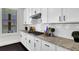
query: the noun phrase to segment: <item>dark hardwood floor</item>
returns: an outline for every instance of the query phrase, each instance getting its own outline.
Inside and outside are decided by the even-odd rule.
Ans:
[[[0,51],[29,51],[19,42],[17,43],[15,43],[13,44],[0,47]]]

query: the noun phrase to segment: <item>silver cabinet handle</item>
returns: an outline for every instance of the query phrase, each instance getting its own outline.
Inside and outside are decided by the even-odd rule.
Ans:
[[[45,46],[50,47],[49,45],[45,44]]]
[[[65,20],[65,16],[63,16],[64,18],[64,22]]]
[[[37,12],[35,9],[34,13],[36,14]]]
[[[39,41],[37,40],[36,40],[37,42]]]
[[[59,21],[61,21],[61,16],[59,16]]]
[[[22,37],[22,35],[19,36]]]
[[[27,40],[27,38],[24,39]]]
[[[31,43],[31,40],[29,40],[29,43]]]
[[[36,43],[34,43],[34,47],[36,47]]]
[[[26,22],[25,23],[26,25]]]

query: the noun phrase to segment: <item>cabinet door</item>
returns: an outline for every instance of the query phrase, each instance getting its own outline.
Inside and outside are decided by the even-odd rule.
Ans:
[[[61,13],[61,8],[48,8],[48,23],[59,22],[60,21]]]
[[[31,24],[31,20],[32,20],[30,16],[31,16],[31,8],[28,8],[27,11],[27,23],[30,24]]]
[[[71,22],[75,21],[73,22],[75,22],[79,21],[79,8],[64,8],[63,11],[63,16],[65,16],[65,20]]]
[[[41,39],[35,37],[34,46],[34,51],[40,51],[41,49]]]
[[[40,8],[31,8],[31,16],[36,14],[39,13],[40,13]],[[31,17],[31,24],[35,23],[39,23],[41,20],[32,19]]]
[[[44,51],[55,51],[55,45],[47,42],[46,41],[42,41],[42,45],[41,50]]]
[[[23,45],[24,45],[24,37],[21,33],[21,40],[20,40]]]
[[[26,46],[26,40],[25,33],[22,32],[20,33],[21,39],[20,39],[22,44],[25,46]]]
[[[24,18],[23,22],[25,23],[22,24],[26,24],[27,20],[27,9],[24,9]]]
[[[41,12],[40,9],[41,8],[31,8],[31,15],[34,15]]]
[[[56,50],[59,51],[70,51],[67,49],[62,47],[56,46]]]
[[[24,24],[31,24],[31,17],[30,19],[31,13],[31,8],[28,8],[24,9]]]
[[[47,23],[47,8],[42,8],[41,10],[41,14],[43,15],[41,15],[42,23]]]
[[[27,49],[31,51],[35,50],[34,49],[34,37],[30,35],[28,35],[27,40]]]

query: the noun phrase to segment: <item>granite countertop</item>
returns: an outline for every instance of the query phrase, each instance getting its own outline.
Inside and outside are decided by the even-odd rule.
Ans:
[[[74,42],[74,40],[64,38],[58,37],[48,37],[44,35],[39,35],[38,37],[44,40],[54,44],[64,48],[68,49],[72,51],[79,51],[79,43]]]
[[[79,43],[74,42],[74,40],[64,38],[60,37],[52,37],[46,36],[43,34],[41,35],[37,35],[36,37],[40,38],[41,39],[54,44],[64,48],[68,49],[72,51],[79,51]],[[32,34],[27,32],[27,31],[22,30],[22,31],[31,35],[35,36],[35,35]]]

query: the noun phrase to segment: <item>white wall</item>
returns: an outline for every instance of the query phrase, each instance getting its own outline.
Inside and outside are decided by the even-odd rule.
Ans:
[[[2,13],[0,8],[0,46],[6,45],[14,43],[19,42],[20,37],[19,36],[19,31],[23,29],[24,29],[23,26],[23,9],[16,9],[18,10],[17,13],[17,28],[18,32],[16,33],[11,33],[9,34],[5,33],[7,34],[2,34]]]

